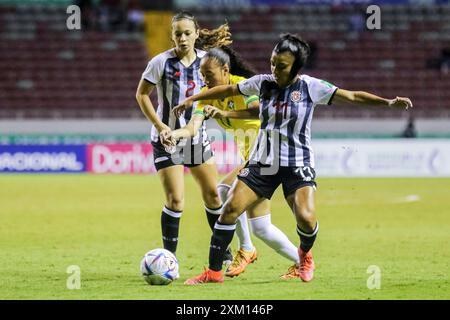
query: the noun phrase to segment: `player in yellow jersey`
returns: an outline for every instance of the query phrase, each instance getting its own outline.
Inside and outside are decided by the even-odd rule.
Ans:
[[[238,166],[222,179],[218,186],[219,195],[225,204],[228,193],[238,174],[248,159],[260,126],[260,120],[231,119],[233,112],[246,109],[250,112],[259,112],[259,98],[255,96],[247,96],[239,95],[220,100],[201,101],[193,111],[191,120],[185,127],[172,131],[165,131],[161,133],[160,137],[163,144],[169,147],[175,145],[179,139],[191,137],[195,135],[209,114],[213,116],[221,127],[225,129],[227,133],[232,133],[242,159],[242,164]],[[247,211],[252,232],[278,253],[292,261],[294,265],[289,268],[287,273],[281,276],[283,279],[298,278],[298,267],[299,259],[297,248],[287,237],[283,232],[271,223],[270,203],[267,199],[261,201]],[[225,84],[235,84],[247,78],[235,74],[243,75],[247,77],[252,76],[252,72],[237,56],[229,47],[213,48],[201,59],[200,72],[207,86],[203,90]],[[231,277],[236,276],[243,272],[247,266],[257,258],[256,250],[251,242],[248,229],[247,214],[241,214],[236,227],[240,248],[234,258],[232,264],[226,269],[226,275]],[[178,114],[185,110],[173,110]]]
[[[241,157],[244,161],[248,160],[250,152],[259,130],[260,126],[260,120],[246,119],[234,119],[226,117],[221,117],[215,119],[220,126],[228,132],[231,132],[236,143]],[[253,107],[258,107],[259,101],[259,97],[255,96],[246,96],[240,95],[238,96],[228,97],[222,100],[213,100],[199,101],[197,107],[194,109],[193,114],[206,115],[204,108],[211,106],[226,112],[231,111],[236,111],[246,109]],[[236,84],[247,78],[244,77],[229,74],[229,84]],[[201,91],[207,90],[209,88],[205,87]]]

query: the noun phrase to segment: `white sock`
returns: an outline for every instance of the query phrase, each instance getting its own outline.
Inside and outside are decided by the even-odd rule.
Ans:
[[[271,223],[271,217],[270,212],[269,214],[259,217],[249,219],[250,226],[254,235],[260,239],[282,256],[298,264],[299,262],[298,249],[288,238],[281,230]]]
[[[248,225],[247,215],[245,211],[239,217],[237,221],[236,234],[239,240],[239,247],[244,250],[249,251],[253,250],[254,247],[251,239],[250,232]]]
[[[220,184],[217,186],[217,190],[220,198],[222,202],[222,206],[225,203],[228,197],[228,193],[231,188],[232,187],[226,184]]]
[[[239,241],[239,248],[249,251],[253,250],[254,247],[252,242],[248,225],[246,211],[239,216],[236,226],[236,231],[235,231]],[[227,198],[228,192],[231,188],[231,186],[224,184],[219,184],[217,188],[218,190],[219,196],[223,204],[226,202]]]

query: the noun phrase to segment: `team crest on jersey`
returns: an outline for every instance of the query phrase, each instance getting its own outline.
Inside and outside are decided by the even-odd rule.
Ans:
[[[301,95],[300,91],[296,90],[297,91],[293,91],[290,96],[291,101],[295,103],[300,101],[301,99]]]
[[[234,102],[233,101],[229,101],[228,104],[228,108],[232,110],[234,110]]]
[[[244,177],[248,176],[249,172],[249,168],[244,168],[240,170],[239,175],[240,177]]]

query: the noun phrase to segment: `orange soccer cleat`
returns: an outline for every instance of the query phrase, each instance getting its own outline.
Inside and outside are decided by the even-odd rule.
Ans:
[[[205,268],[204,272],[198,276],[188,279],[183,283],[186,285],[194,285],[206,283],[223,283],[224,279],[222,272],[223,271],[214,271],[207,268]]]
[[[254,262],[257,258],[257,253],[256,248],[252,248],[254,249],[250,251],[247,251],[243,249],[239,249],[231,264],[228,267],[225,274],[226,276],[231,277],[237,276],[243,272],[244,272],[246,268],[249,264]]]
[[[299,249],[300,264],[299,269],[299,275],[302,281],[307,282],[312,281],[313,277],[315,266],[311,250],[305,253],[300,247]]]
[[[281,279],[286,280],[296,278],[300,278],[299,264],[294,264],[288,268],[288,271],[284,274],[280,276]]]

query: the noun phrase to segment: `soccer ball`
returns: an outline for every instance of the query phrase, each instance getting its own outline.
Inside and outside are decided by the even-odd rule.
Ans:
[[[146,253],[141,262],[141,272],[143,276],[147,283],[151,285],[167,285],[171,283],[175,279],[179,278],[178,262],[174,254],[165,249],[159,248],[150,251]]]

